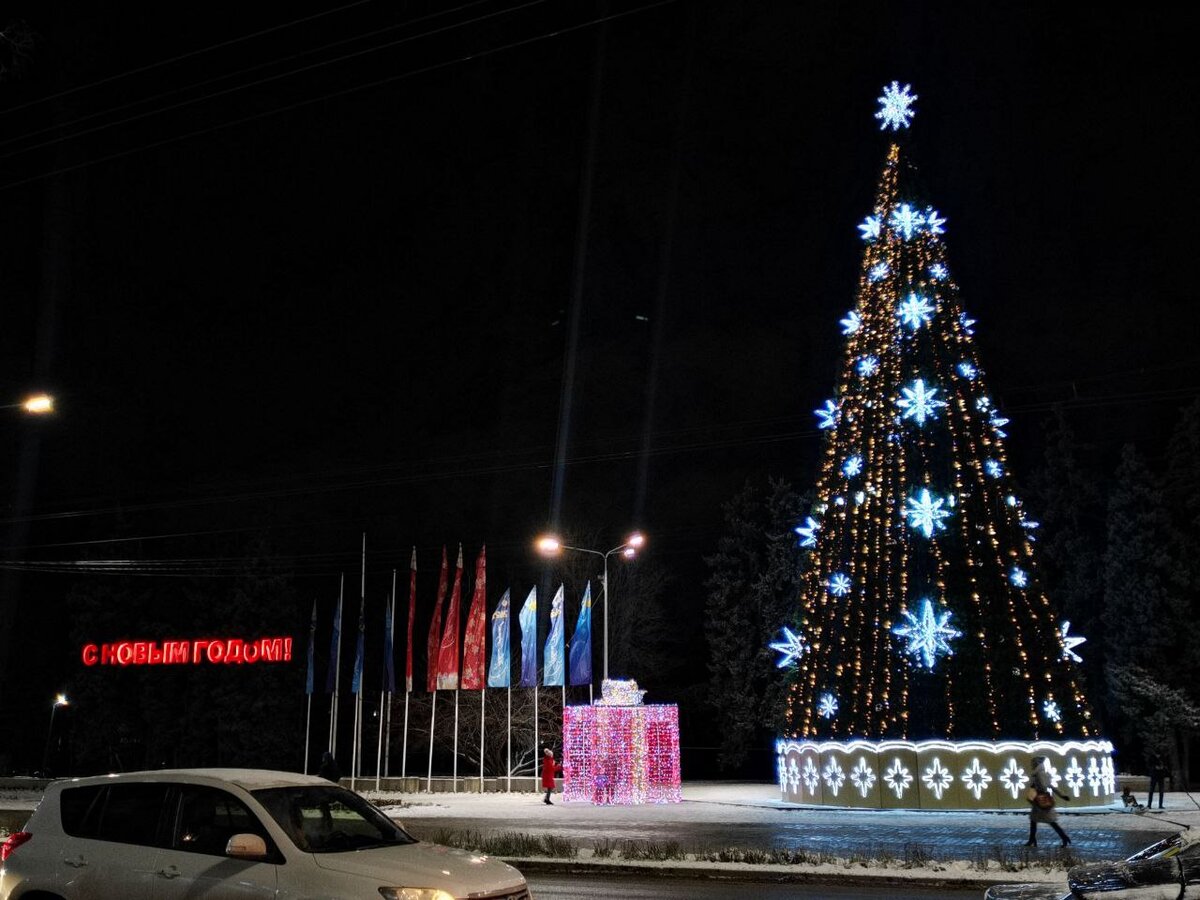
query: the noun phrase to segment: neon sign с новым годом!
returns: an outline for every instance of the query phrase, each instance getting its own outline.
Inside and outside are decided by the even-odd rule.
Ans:
[[[82,649],[82,660],[85,666],[108,665],[169,665],[210,663],[215,664],[251,664],[261,662],[288,662],[292,660],[293,639],[289,637],[267,637],[248,641],[239,638],[153,641],[125,641],[103,644],[87,644]]]

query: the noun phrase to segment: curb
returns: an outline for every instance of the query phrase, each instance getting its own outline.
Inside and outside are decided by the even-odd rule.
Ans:
[[[932,876],[896,879],[894,873],[881,871],[877,874],[848,871],[843,873],[795,871],[748,866],[744,867],[706,865],[702,867],[663,866],[655,864],[642,865],[635,863],[592,863],[575,860],[496,857],[527,874],[633,877],[637,876],[756,883],[803,884],[832,884],[858,886],[907,886],[934,889],[977,890],[982,891],[997,884],[1018,881],[1024,873],[1016,872],[997,873],[994,879],[941,877]]]

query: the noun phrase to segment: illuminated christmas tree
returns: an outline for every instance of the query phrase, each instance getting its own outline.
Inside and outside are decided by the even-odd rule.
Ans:
[[[1028,517],[1014,489],[1004,449],[1006,419],[991,400],[973,339],[975,322],[963,308],[946,249],[946,220],[921,192],[898,140],[890,145],[872,211],[858,227],[865,247],[855,307],[840,320],[846,343],[834,397],[814,411],[827,434],[813,511],[795,531],[811,554],[796,619],[782,631],[780,665],[795,668],[787,709],[788,734],[780,743],[780,783],[788,799],[870,806],[997,806],[1022,804],[1031,752],[1049,756],[1056,777],[1100,802],[1112,792],[1111,746],[1099,740],[1076,670],[1078,644],[1042,589],[1034,552],[1037,524]],[[914,95],[894,81],[884,92],[877,118],[898,136],[912,121]]]

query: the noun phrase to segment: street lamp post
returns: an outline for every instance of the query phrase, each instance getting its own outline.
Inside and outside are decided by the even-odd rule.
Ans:
[[[645,542],[644,536],[639,532],[634,532],[621,544],[606,552],[563,544],[557,536],[546,535],[538,539],[536,546],[539,552],[547,556],[556,556],[564,550],[585,553],[601,557],[603,562],[602,586],[604,611],[603,658],[603,678],[608,680],[608,637],[610,612],[608,588],[608,560],[611,555],[620,552],[628,558],[632,558]]]
[[[67,698],[64,694],[60,693],[56,696],[52,706],[49,727],[46,744],[44,752],[42,770],[44,776],[48,772],[50,749],[51,749],[54,721],[56,712],[59,707],[63,707],[70,704]]]

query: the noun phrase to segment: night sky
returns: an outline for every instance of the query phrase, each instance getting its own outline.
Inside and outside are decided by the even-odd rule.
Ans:
[[[1194,96],[1199,82],[1188,23],[1141,7],[1114,13],[1017,5],[569,2],[287,4],[35,4],[3,15],[33,36],[27,53],[5,46],[0,90],[0,379],[6,403],[37,387],[59,398],[54,419],[33,421],[3,410],[4,627],[13,652],[0,671],[0,733],[43,718],[52,693],[77,674],[76,649],[61,636],[63,597],[76,577],[42,570],[85,558],[186,561],[181,568],[214,570],[238,534],[267,533],[276,565],[294,575],[305,602],[332,603],[340,571],[357,572],[361,533],[368,533],[368,579],[379,587],[416,544],[429,579],[442,543],[488,544],[491,604],[508,585],[521,592],[537,577],[530,539],[549,524],[609,546],[635,526],[647,531],[650,555],[671,573],[676,611],[699,616],[705,555],[721,535],[721,504],[748,480],[777,475],[810,487],[819,443],[812,412],[830,393],[863,250],[855,226],[868,213],[887,142],[872,114],[882,86],[896,78],[920,96],[910,146],[931,199],[948,220],[946,241],[994,396],[1013,422],[1008,450],[1019,479],[1039,462],[1043,421],[1057,402],[1108,472],[1123,442],[1136,441],[1155,462],[1179,410],[1200,392],[1200,312],[1194,290]]]

